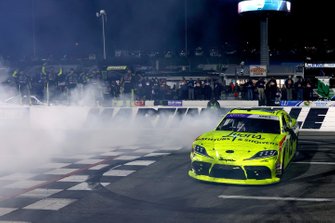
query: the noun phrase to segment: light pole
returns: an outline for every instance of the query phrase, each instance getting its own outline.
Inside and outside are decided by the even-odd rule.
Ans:
[[[107,20],[107,15],[105,10],[101,10],[98,12],[96,12],[96,15],[98,18],[101,17],[102,23],[102,32],[103,48],[103,59],[106,60],[106,46],[105,29],[105,23]]]
[[[186,14],[188,14],[187,7],[187,0],[184,0],[184,45],[186,58],[188,55],[188,23],[187,19],[188,15]]]
[[[32,5],[32,11],[31,9],[32,17],[32,43],[33,47],[32,45],[33,51],[33,57],[35,60],[37,55],[36,50],[36,27],[34,26],[36,26],[35,22],[36,24],[35,12],[36,8],[35,10],[35,0],[33,0],[31,1]]]

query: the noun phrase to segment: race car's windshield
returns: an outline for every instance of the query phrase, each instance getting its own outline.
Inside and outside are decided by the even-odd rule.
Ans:
[[[228,131],[243,132],[258,133],[262,132],[263,133],[267,133],[280,134],[280,123],[278,117],[274,116],[247,115],[241,114],[228,114],[222,121],[215,130],[223,131],[224,130]]]

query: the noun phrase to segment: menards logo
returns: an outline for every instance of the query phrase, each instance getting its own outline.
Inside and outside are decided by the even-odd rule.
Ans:
[[[233,141],[237,138],[245,138],[254,139],[263,140],[266,138],[263,138],[261,134],[244,133],[235,132],[232,132],[227,135],[228,136],[222,136],[225,137],[233,137],[233,138],[232,142]]]

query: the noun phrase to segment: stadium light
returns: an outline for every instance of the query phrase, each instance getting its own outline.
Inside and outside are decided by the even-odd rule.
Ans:
[[[98,18],[101,17],[102,23],[102,32],[103,48],[103,59],[106,60],[106,46],[105,29],[105,23],[107,20],[107,14],[105,10],[101,10],[98,12],[96,12],[96,15]]]

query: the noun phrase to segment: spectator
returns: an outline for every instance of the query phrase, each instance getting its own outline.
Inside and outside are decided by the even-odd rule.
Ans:
[[[180,100],[187,100],[188,98],[188,91],[187,82],[185,78],[183,77],[181,81],[180,82],[180,87],[179,91],[181,92],[179,92],[180,98],[179,96]]]
[[[233,93],[235,98],[238,98],[241,90],[239,85],[236,81],[234,88],[234,92]]]
[[[299,76],[297,81],[294,86],[295,86],[295,88],[297,95],[297,100],[304,100],[304,81],[302,77],[300,76]]]
[[[279,88],[277,88],[277,91],[275,95],[275,100],[274,105],[276,106],[280,106],[280,102],[282,97],[281,89]]]
[[[231,81],[229,85],[228,92],[232,94],[235,92],[235,85],[233,81]]]
[[[253,100],[254,96],[254,86],[253,82],[251,78],[249,78],[247,82],[244,85],[244,86],[246,89],[247,96],[247,100]]]
[[[161,98],[159,98],[159,93],[160,89],[159,82],[157,78],[153,78],[152,81],[153,85],[152,86],[151,92],[151,96],[153,100],[157,100]]]
[[[304,98],[305,100],[309,101],[313,99],[313,84],[310,79],[307,79],[305,83]]]
[[[281,100],[287,101],[288,100],[287,97],[287,90],[285,85],[286,84],[282,85],[281,92]]]
[[[194,91],[195,100],[199,100],[202,99],[202,85],[200,79],[198,79],[195,84]]]
[[[60,95],[64,95],[66,91],[66,77],[64,73],[63,75],[63,70],[60,70],[62,71],[58,73],[57,78],[57,94]]]
[[[120,95],[120,81],[118,80],[112,80],[111,83],[110,90],[111,98],[113,98],[114,99],[119,97]]]
[[[189,78],[191,79],[187,82],[188,94],[188,100],[194,100],[194,82],[192,78]]]
[[[273,77],[272,76],[268,82],[267,81],[266,87],[266,91],[267,105],[275,105],[275,101],[278,88],[277,87],[276,79]]]
[[[36,96],[38,99],[43,101],[45,99],[44,96],[44,83],[43,79],[41,75],[41,73],[37,73],[33,75],[31,83],[31,94]]]
[[[128,70],[126,74],[122,77],[121,82],[121,86],[123,89],[123,94],[126,96],[130,96],[132,89],[131,82],[132,84],[132,74],[130,70]]]
[[[19,93],[21,97],[21,99],[25,97],[26,98],[28,98],[28,101],[25,102],[25,104],[30,104],[30,96],[31,82],[30,78],[23,70],[19,70],[17,76],[17,88]]]
[[[287,100],[292,100],[293,98],[293,94],[294,82],[291,75],[285,80],[284,86],[285,85],[287,96]]]
[[[142,82],[139,82],[136,87],[135,90],[136,95],[135,98],[137,100],[145,100],[145,90]]]
[[[62,75],[62,68],[59,68],[59,70],[57,74],[55,68],[56,67],[51,66],[49,70],[46,70],[45,68],[44,72],[46,76],[46,81],[47,81],[46,85],[47,97],[48,102],[54,101],[58,95],[57,89],[58,91],[57,80],[58,76]]]
[[[260,105],[264,105],[266,104],[265,95],[265,83],[264,78],[260,78],[256,83],[256,86],[258,94],[258,98]]]
[[[214,97],[216,100],[220,100],[221,99],[221,95],[222,89],[223,88],[221,83],[217,81],[214,83],[214,87],[213,91],[214,93]]]
[[[212,90],[214,89],[212,89],[208,80],[206,80],[205,83],[203,90],[204,94],[204,99],[206,100],[210,100],[212,97]]]

